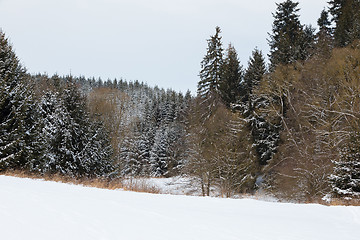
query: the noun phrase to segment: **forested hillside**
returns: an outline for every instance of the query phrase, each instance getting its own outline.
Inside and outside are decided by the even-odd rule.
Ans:
[[[268,40],[271,52],[266,57],[260,49],[255,48],[246,66],[241,65],[235,48],[230,44],[225,48],[222,40],[220,27],[216,27],[214,35],[209,37],[207,52],[200,65],[198,90],[196,94],[178,92],[149,86],[143,82],[120,79],[101,79],[67,76],[30,75],[20,63],[4,33],[0,31],[0,171],[17,170],[39,174],[58,174],[75,178],[169,177],[183,175],[193,178],[204,195],[209,195],[213,187],[220,189],[222,195],[229,197],[237,194],[262,192],[283,199],[305,201],[317,201],[325,196],[347,200],[359,200],[360,193],[360,2],[356,0],[333,0],[319,15],[317,28],[300,22],[299,3],[288,0],[278,4],[273,15],[273,24]]]

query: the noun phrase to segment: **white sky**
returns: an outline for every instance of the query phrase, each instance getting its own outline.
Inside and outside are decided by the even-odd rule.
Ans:
[[[283,2],[284,0],[141,0],[0,0],[0,26],[10,39],[18,56],[30,73],[43,73],[65,75],[71,73],[76,76],[81,75],[88,77],[100,77],[104,80],[118,78],[147,82],[151,86],[159,86],[185,92],[188,88],[195,94],[200,68],[200,63],[206,52],[207,40],[215,31],[215,26],[221,26],[224,48],[231,42],[237,49],[240,61],[245,67],[253,49],[257,46],[265,55],[269,51],[267,40],[273,21],[272,13],[276,11],[275,2]],[[312,24],[314,27],[322,9],[327,6],[327,0],[299,0],[300,13],[302,24]]]

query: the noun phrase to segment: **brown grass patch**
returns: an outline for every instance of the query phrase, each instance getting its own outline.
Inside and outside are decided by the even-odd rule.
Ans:
[[[360,199],[341,199],[335,198],[337,199],[332,199],[330,203],[327,205],[334,206],[360,206]]]
[[[149,193],[158,194],[162,191],[155,186],[148,183],[147,183],[145,179],[137,178],[130,178],[124,181],[123,182],[123,189],[125,190],[139,192],[144,192]]]

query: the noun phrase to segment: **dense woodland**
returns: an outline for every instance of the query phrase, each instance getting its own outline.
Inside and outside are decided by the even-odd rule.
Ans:
[[[235,49],[230,43],[225,50],[221,38],[221,29],[216,27],[214,35],[209,37],[207,52],[201,63],[197,95],[192,95],[189,91],[185,94],[149,86],[141,82],[118,79],[107,80],[69,76],[30,75],[20,63],[4,33],[0,33],[0,171],[17,170],[40,174],[59,174],[76,178],[102,178],[111,179],[127,177],[168,177],[182,175],[193,177],[204,195],[209,195],[214,185],[227,197],[243,193],[252,194],[259,191],[284,199],[304,201],[315,201],[327,195],[334,198],[359,199],[360,193],[360,0],[332,0],[319,15],[317,28],[301,23],[299,17],[299,3],[288,0],[278,4],[273,16],[273,24],[268,40],[270,51],[267,62],[261,50],[255,48],[245,68],[240,63]]]

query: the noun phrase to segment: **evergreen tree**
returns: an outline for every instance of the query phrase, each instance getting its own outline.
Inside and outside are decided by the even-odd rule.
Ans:
[[[4,33],[0,31],[0,114],[0,171],[9,168],[23,168],[26,163],[26,151],[27,147],[26,134],[28,129],[32,124],[28,122],[29,104],[32,100],[32,96],[27,87],[26,80],[25,69],[20,64],[18,59],[15,54]]]
[[[113,171],[111,156],[112,152],[107,134],[102,125],[98,122],[92,121],[86,108],[86,100],[81,94],[72,77],[66,77],[67,85],[60,96],[61,100],[58,104],[57,109],[53,110],[54,114],[59,116],[60,121],[56,121],[50,129],[52,137],[52,150],[54,158],[49,165],[51,172],[55,172],[74,177],[85,177],[106,176]],[[48,128],[47,124],[44,128]]]
[[[279,132],[277,127],[268,122],[259,109],[263,108],[265,99],[255,91],[262,81],[266,72],[265,60],[261,51],[255,48],[248,63],[248,67],[246,71],[244,79],[246,91],[246,97],[241,104],[242,113],[248,124],[252,138],[253,147],[254,147],[259,165],[266,165],[275,153],[278,145],[279,137]]]
[[[253,145],[256,151],[259,164],[264,165],[268,164],[269,160],[271,160],[276,152],[279,145],[280,137],[280,126],[277,124],[275,125],[269,122],[262,116],[259,116],[251,118],[250,125],[251,132],[253,139]]]
[[[247,103],[246,105],[249,106],[248,110],[251,110],[253,108],[252,103],[255,100],[253,96],[253,89],[260,84],[260,83],[266,72],[266,66],[264,57],[261,51],[257,49],[255,49],[252,53],[252,55],[249,60],[248,64],[248,68],[246,70],[244,77],[244,83],[245,95],[243,99],[242,98],[242,102]],[[246,113],[245,111],[245,115],[247,115]]]
[[[45,135],[43,135],[43,128],[45,128],[45,123],[40,104],[40,100],[33,100],[30,105],[28,109],[27,119],[25,121],[28,130],[25,134],[26,149],[25,151],[26,165],[26,169],[32,172],[43,173],[44,165],[44,160],[48,154],[48,146],[49,142]]]
[[[307,26],[304,26],[302,37],[299,42],[300,48],[300,56],[299,60],[305,60],[309,59],[309,57],[313,55],[315,50],[315,41],[316,39],[315,30],[317,30],[310,25],[305,25]]]
[[[269,56],[271,64],[270,68],[273,70],[277,65],[282,64],[290,64],[295,62],[298,60],[306,60],[308,53],[306,52],[309,44],[309,35],[310,31],[308,30],[305,32],[300,22],[298,13],[299,9],[298,6],[299,2],[295,2],[288,0],[282,3],[277,4],[277,10],[275,14],[273,14],[274,20],[272,28],[272,34],[270,34],[270,39],[268,40],[270,47],[270,52]]]
[[[113,150],[111,145],[109,139],[108,133],[104,126],[102,122],[89,119],[90,120],[88,125],[86,145],[79,155],[82,160],[81,164],[81,168],[85,170],[79,174],[82,176],[91,177],[111,177],[114,173],[114,163],[112,158]]]
[[[141,174],[142,168],[139,149],[137,148],[137,144],[139,137],[138,132],[135,125],[135,129],[131,132],[124,136],[120,151],[120,156],[121,160],[120,165],[120,172],[122,176],[138,176]]]
[[[328,12],[324,9],[325,10],[322,10],[321,14],[317,22],[319,29],[319,30],[316,36],[317,38],[316,45],[317,53],[321,56],[326,57],[324,58],[329,58],[331,53],[331,49],[333,48],[333,41],[332,36],[331,21],[330,21],[328,16]]]
[[[349,199],[356,198],[360,198],[360,134],[355,132],[352,136],[348,144],[343,150],[340,155],[340,159],[338,161],[334,161],[335,166],[334,170],[334,174],[331,175],[330,180],[332,186],[332,190],[335,195],[339,197],[344,197]]]
[[[323,9],[318,20],[317,19],[317,23],[319,27],[319,32],[325,32],[325,33],[330,35],[331,33],[331,21],[329,20],[328,11],[327,11],[324,9]]]
[[[169,132],[167,127],[163,127],[159,128],[155,135],[154,140],[154,144],[150,153],[150,159],[151,175],[156,176],[163,176],[168,174],[168,166],[170,158],[169,153],[169,147],[168,136]]]
[[[204,58],[201,63],[200,80],[198,84],[198,95],[204,99],[208,99],[212,95],[217,95],[219,90],[219,86],[221,75],[221,67],[223,64],[223,51],[221,39],[220,35],[221,31],[219,27],[216,27],[216,31],[215,35],[210,37],[208,41],[208,45],[207,52]]]
[[[330,5],[329,10],[333,17],[332,20],[335,24],[334,33],[335,45],[339,47],[343,47],[349,44],[356,39],[360,39],[360,0],[333,0],[329,2]]]
[[[230,104],[235,103],[240,97],[244,96],[244,88],[241,87],[242,75],[242,68],[238,59],[237,53],[234,47],[230,43],[227,50],[226,57],[224,60],[221,70],[221,76],[219,85],[219,89],[220,95],[222,99],[226,106],[230,107]]]
[[[45,144],[42,156],[35,161],[31,161],[29,162],[31,170],[36,171],[43,173],[56,173],[61,172],[61,166],[58,165],[61,161],[62,155],[60,150],[61,146],[62,140],[67,132],[68,114],[66,110],[62,101],[57,94],[51,91],[48,91],[43,94],[38,103],[40,116],[39,116],[38,123],[41,129],[39,133],[39,139],[43,139],[42,143],[46,143]]]

